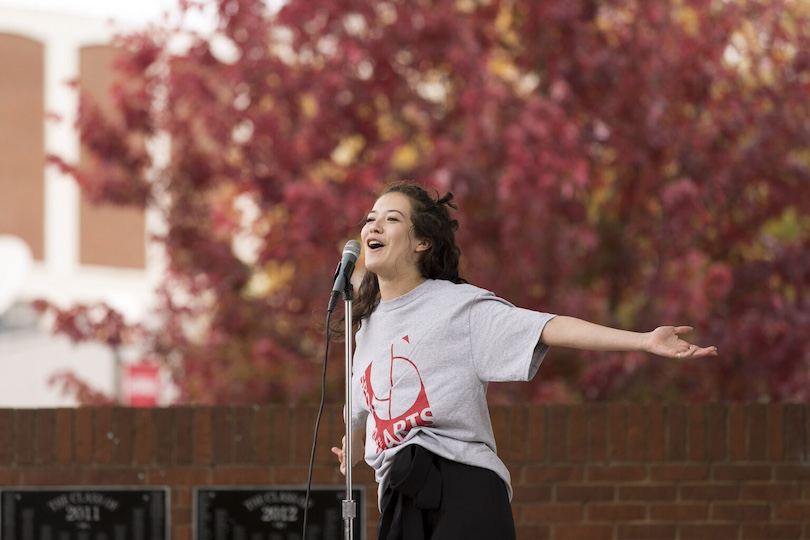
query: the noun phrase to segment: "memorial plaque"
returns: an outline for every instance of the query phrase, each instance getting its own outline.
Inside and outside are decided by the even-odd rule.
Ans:
[[[249,488],[236,487],[218,488],[196,488],[194,498],[195,522],[195,540],[302,540],[306,488],[253,487]],[[332,488],[316,487],[311,490],[307,520],[307,540],[343,540],[345,536],[342,503],[346,494],[345,488]],[[354,540],[365,540],[365,494],[363,486],[353,490],[353,498],[356,504],[356,515],[353,521]]]
[[[168,520],[167,516],[168,488],[152,488],[148,489],[132,488],[90,487],[45,487],[39,488],[0,488],[0,535],[3,539],[26,540],[168,540]]]

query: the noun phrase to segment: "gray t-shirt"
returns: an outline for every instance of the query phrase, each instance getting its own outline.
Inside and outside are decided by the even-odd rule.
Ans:
[[[397,299],[380,303],[362,325],[356,336],[352,381],[353,400],[352,427],[357,430],[366,422],[365,460],[374,470],[382,494],[395,453],[413,442],[447,459],[493,470],[506,482],[511,500],[512,491],[509,471],[498,456],[486,399],[488,382],[527,381],[533,377],[548,349],[539,339],[545,324],[555,316],[519,308],[481,288],[442,280],[430,280]]]

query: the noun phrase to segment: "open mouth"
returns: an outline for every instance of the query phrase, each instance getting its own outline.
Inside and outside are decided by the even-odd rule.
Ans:
[[[367,247],[371,250],[375,250],[384,247],[384,244],[376,240],[371,240],[367,243]]]

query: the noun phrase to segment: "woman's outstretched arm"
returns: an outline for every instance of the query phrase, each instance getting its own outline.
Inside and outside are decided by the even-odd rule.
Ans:
[[[650,332],[634,332],[612,328],[569,316],[558,316],[547,323],[540,338],[543,343],[552,346],[580,349],[608,351],[643,351],[670,358],[697,358],[717,355],[717,350],[715,346],[702,347],[689,343],[681,337],[693,329],[688,326],[661,326]]]

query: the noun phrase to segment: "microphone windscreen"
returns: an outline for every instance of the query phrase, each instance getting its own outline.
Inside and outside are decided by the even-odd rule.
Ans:
[[[355,260],[360,255],[361,247],[360,243],[355,240],[349,240],[345,246],[343,252],[344,254],[349,253],[353,255]]]

